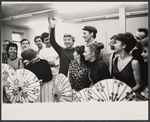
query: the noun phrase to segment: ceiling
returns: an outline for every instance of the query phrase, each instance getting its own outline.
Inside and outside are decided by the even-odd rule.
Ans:
[[[25,14],[29,14],[34,13],[34,15],[29,17],[25,17],[14,19],[7,20],[3,21],[2,22],[3,25],[15,26],[28,28],[31,23],[42,23],[47,22],[47,18],[50,17],[54,17],[62,21],[63,22],[65,22],[69,20],[82,18],[98,16],[104,15],[115,14],[119,12],[119,8],[124,7],[125,7],[127,13],[128,12],[137,11],[148,10],[148,2],[19,2],[2,2],[2,19],[6,18],[20,15]],[[40,12],[47,10],[48,10],[48,12]],[[35,12],[39,12],[41,13],[36,13],[35,15]],[[55,11],[50,11],[52,9]]]

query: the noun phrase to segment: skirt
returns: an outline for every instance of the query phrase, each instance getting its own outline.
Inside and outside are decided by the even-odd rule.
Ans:
[[[53,102],[52,92],[53,90],[53,86],[55,85],[53,85],[55,81],[55,77],[52,78],[54,79],[50,80],[52,81],[46,82],[40,85],[40,93],[36,101],[34,102],[36,103],[40,103]]]

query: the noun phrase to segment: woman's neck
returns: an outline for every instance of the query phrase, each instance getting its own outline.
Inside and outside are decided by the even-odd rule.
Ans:
[[[12,57],[10,54],[9,58],[10,60],[14,60],[18,57],[16,55],[12,55]]]
[[[80,66],[81,63],[80,58],[79,58],[76,60]]]
[[[123,60],[127,57],[129,56],[129,54],[123,50],[124,51],[120,52],[120,59]]]
[[[94,62],[97,58],[96,57],[92,57],[90,60],[90,62]]]

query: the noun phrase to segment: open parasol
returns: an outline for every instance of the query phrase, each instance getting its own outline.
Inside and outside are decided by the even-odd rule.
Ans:
[[[90,89],[91,88],[85,88],[76,93],[73,97],[73,101],[76,102],[88,102],[90,99],[88,93]]]
[[[106,79],[101,81],[100,81],[97,83],[90,89],[88,94],[91,100],[94,100],[100,102],[104,102],[108,101],[112,102],[123,101],[130,101],[134,100],[135,96],[136,96],[135,94],[129,86],[123,82],[120,81],[116,79]]]
[[[10,72],[8,73],[9,75],[5,83],[5,87],[7,98],[13,103],[32,103],[36,100],[39,95],[40,91],[40,86],[38,78],[35,75],[35,74],[28,70],[24,69],[19,69],[15,71],[15,73]]]
[[[62,74],[58,74],[55,79],[53,86],[52,92],[53,102],[72,102],[72,89],[70,83],[68,79],[65,75]]]

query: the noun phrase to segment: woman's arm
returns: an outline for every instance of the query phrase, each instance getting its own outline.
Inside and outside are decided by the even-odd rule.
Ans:
[[[22,58],[21,60],[20,58],[18,64],[19,62],[19,69],[24,69],[24,66]]]
[[[132,62],[132,66],[134,78],[136,82],[136,86],[132,88],[135,92],[139,90],[140,90],[141,86],[142,86],[141,83],[141,79],[140,66],[138,61],[137,60],[133,60]]]

